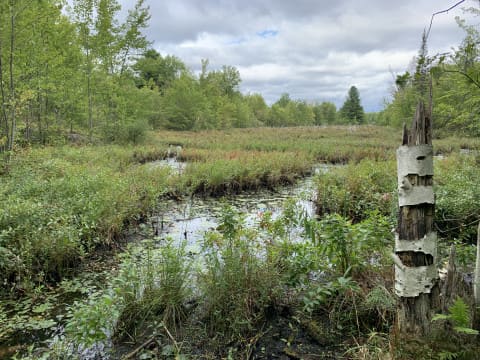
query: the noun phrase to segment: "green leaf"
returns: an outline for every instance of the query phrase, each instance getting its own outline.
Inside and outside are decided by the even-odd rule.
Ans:
[[[43,313],[47,311],[52,308],[52,305],[49,303],[43,303],[45,304],[41,304],[33,308],[32,311],[33,312],[38,314],[39,313]]]
[[[450,317],[448,315],[442,314],[437,314],[433,316],[432,321],[444,320],[448,320]]]
[[[475,335],[478,335],[479,333],[479,331],[474,329],[462,327],[455,326],[454,329],[456,331],[460,333]]]

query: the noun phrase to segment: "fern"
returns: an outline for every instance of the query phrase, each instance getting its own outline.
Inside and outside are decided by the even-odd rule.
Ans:
[[[470,323],[470,314],[469,309],[467,305],[462,298],[458,297],[455,301],[453,305],[449,307],[449,311],[451,319],[454,325],[458,327],[469,327]]]
[[[470,328],[470,321],[471,321],[469,308],[462,298],[458,297],[452,305],[448,309],[449,314],[437,314],[433,317],[432,321],[445,320],[451,321],[453,325],[454,330],[459,333],[475,335],[480,334],[477,330]]]

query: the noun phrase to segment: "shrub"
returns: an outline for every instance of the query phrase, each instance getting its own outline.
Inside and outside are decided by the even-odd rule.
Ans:
[[[84,301],[77,301],[70,307],[66,329],[67,339],[71,340],[78,348],[87,348],[97,343],[102,342],[113,337],[121,338],[127,335],[134,338],[140,335],[140,331],[148,330],[148,325],[157,322],[175,328],[185,317],[184,307],[190,294],[190,261],[186,256],[183,246],[178,246],[170,242],[157,249],[153,247],[153,241],[147,240],[140,246],[131,246],[127,252],[122,255],[122,262],[118,273],[111,278],[107,288],[96,291],[89,295],[89,299]]]

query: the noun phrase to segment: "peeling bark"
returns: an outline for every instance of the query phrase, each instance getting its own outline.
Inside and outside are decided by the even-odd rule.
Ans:
[[[428,239],[435,238],[433,225],[434,213],[434,203],[429,196],[427,201],[422,201],[423,197],[415,196],[415,192],[431,189],[433,182],[433,165],[416,163],[410,164],[405,164],[406,159],[413,162],[433,161],[424,149],[425,145],[432,146],[432,126],[430,113],[421,101],[417,107],[414,119],[410,130],[404,127],[402,146],[397,153],[397,160],[399,157],[399,190],[406,194],[400,204],[397,233],[398,237],[395,255],[401,263],[396,265],[396,291],[399,296],[397,315],[397,325],[400,332],[404,334],[424,336],[429,333],[432,314],[439,305],[439,291],[436,267],[436,245],[432,246]],[[425,153],[429,156],[410,156],[417,153]]]

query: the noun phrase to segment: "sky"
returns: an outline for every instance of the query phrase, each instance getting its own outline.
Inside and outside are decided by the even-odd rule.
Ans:
[[[176,55],[194,72],[200,71],[202,59],[208,59],[210,70],[220,69],[224,65],[234,66],[239,70],[242,81],[240,89],[243,93],[260,93],[270,105],[287,92],[292,99],[321,102],[330,101],[341,107],[351,86],[358,87],[363,108],[368,112],[381,110],[391,95],[395,77],[414,66],[413,58],[418,53],[423,30],[429,26],[432,14],[449,8],[460,0],[404,0],[400,1],[376,0],[156,0],[147,0],[151,15],[150,25],[145,32],[153,47],[163,55]],[[461,7],[478,6],[479,0],[467,0],[462,5],[446,13],[435,16],[428,41],[429,54],[445,52],[459,46],[464,34],[455,21],[456,16],[467,18]],[[132,6],[133,1],[121,0],[124,11]]]

